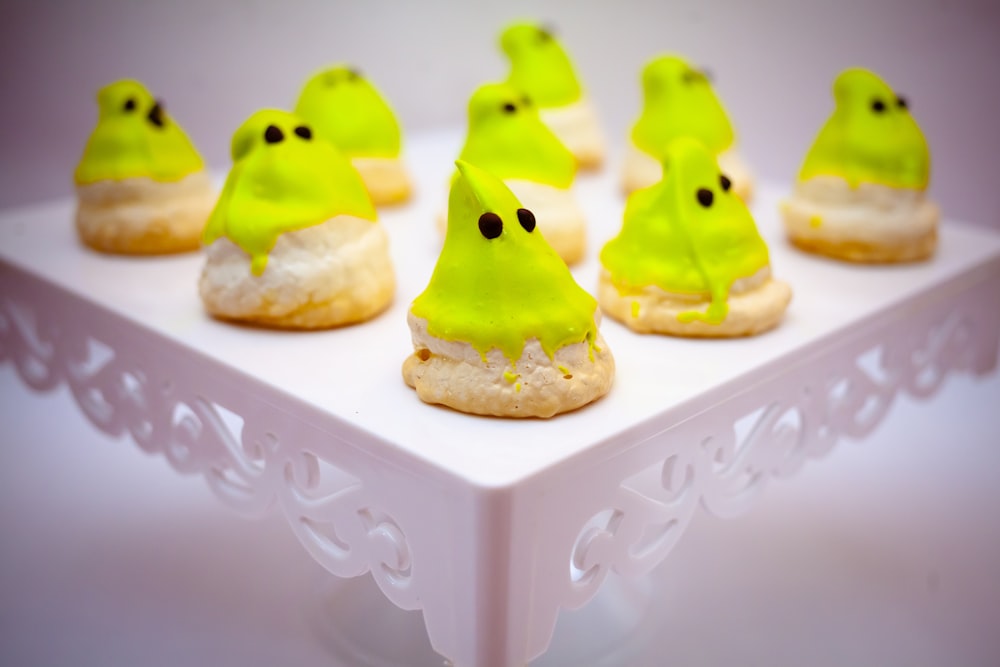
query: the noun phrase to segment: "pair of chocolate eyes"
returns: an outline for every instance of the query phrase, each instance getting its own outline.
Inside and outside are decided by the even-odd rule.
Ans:
[[[164,116],[163,105],[161,101],[155,100],[153,105],[150,109],[146,116],[146,120],[156,127],[162,129],[165,125],[165,120]],[[122,106],[126,113],[132,113],[137,109],[138,105],[134,97],[129,97]]]
[[[881,113],[885,111],[887,107],[886,103],[880,98],[875,97],[871,103],[871,110],[876,113]],[[908,109],[908,102],[903,96],[897,96],[895,102],[897,107],[901,109]]]
[[[497,213],[487,212],[481,215],[478,222],[480,232],[487,239],[493,239],[499,237],[503,230],[503,222]],[[535,216],[530,210],[520,207],[517,211],[518,220],[522,227],[529,233],[533,231],[536,225]]]
[[[517,104],[513,102],[507,102],[502,105],[501,109],[505,112],[509,114],[517,111]],[[523,96],[520,101],[523,106],[530,106],[532,100],[527,96]]]
[[[332,73],[326,77],[326,84],[329,86],[333,86],[341,79],[352,82],[361,79],[362,74],[358,69],[350,68],[344,72],[342,76],[337,76]]]
[[[714,201],[714,194],[710,189],[704,188],[699,188],[696,192],[696,199],[701,206],[707,208],[711,207]],[[731,188],[731,181],[726,175],[721,174],[719,179],[721,188],[724,192],[728,192]]]
[[[265,129],[264,138],[267,143],[272,144],[280,143],[285,137],[281,129],[274,125],[270,125]],[[312,137],[312,132],[308,126],[300,125],[293,130],[296,136],[309,141]]]
[[[138,103],[134,97],[128,97],[123,106],[124,111],[129,112],[135,111],[138,107]],[[162,109],[163,105],[162,101],[156,100],[154,103],[154,107],[159,107]]]
[[[684,72],[682,76],[683,83],[706,82],[711,82],[713,78],[712,72],[706,68],[699,70],[689,69]]]

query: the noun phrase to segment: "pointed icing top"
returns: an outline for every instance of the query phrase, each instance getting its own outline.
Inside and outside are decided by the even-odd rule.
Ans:
[[[636,293],[646,286],[655,285],[668,292],[711,295],[709,313],[685,313],[686,319],[702,319],[715,323],[721,322],[727,312],[728,291],[735,280],[753,275],[769,263],[768,251],[745,204],[731,191],[728,179],[721,173],[714,157],[702,144],[689,137],[681,137],[670,144],[666,152],[667,167],[662,181],[629,196],[621,232],[602,249],[601,260],[621,294]]]
[[[260,110],[244,122],[233,136],[231,150],[234,163],[219,199],[203,234],[205,244],[225,235],[249,254],[253,273],[258,275],[264,271],[269,253],[281,234],[321,223],[337,215],[345,214],[375,221],[375,210],[358,174],[345,156],[332,145],[315,137],[309,123],[294,114],[278,110]]]
[[[502,179],[523,179],[567,189],[572,183],[576,168],[576,162],[572,154],[541,120],[533,100],[525,93],[506,83],[489,83],[478,88],[471,96],[468,107],[468,131],[460,159],[473,163]]]
[[[865,69],[854,68],[843,71],[836,79],[833,88],[835,110],[820,132],[806,157],[800,175],[802,180],[821,175],[841,176],[854,186],[862,182],[872,182],[899,188],[922,189],[928,186],[930,170],[930,155],[924,135],[910,113],[907,101],[896,93],[877,75]]]
[[[734,133],[728,117],[712,88],[711,82],[704,71],[693,67],[680,57],[666,54],[653,59],[643,68],[642,77],[644,100],[642,112],[632,131],[632,139],[637,147],[659,159],[663,158],[670,142],[677,137],[688,136],[696,138],[715,155],[732,146]]]
[[[510,60],[511,67],[508,82],[527,93],[539,107],[558,107],[574,103],[582,97],[582,90],[569,57],[550,29],[530,22],[520,22],[509,25],[502,33],[500,40],[501,48]]]
[[[500,179],[476,166],[459,159],[449,198],[448,228],[443,248],[427,288],[414,300],[411,309],[414,314],[427,320],[429,333],[442,339],[467,342],[483,355],[496,346],[512,363],[519,358],[526,340],[536,338],[550,357],[562,346],[596,339],[596,301],[576,283],[565,264],[535,229],[535,220]]]
[[[393,111],[378,91],[359,70],[340,63],[321,71],[308,80],[295,107],[295,112],[310,122],[318,134],[334,144],[349,157],[399,157],[401,150],[401,130]]]
[[[162,103],[154,99],[145,86],[137,81],[125,79],[115,82],[100,89],[97,94],[99,112],[97,125],[90,136],[74,175],[76,184],[86,184],[104,180],[120,180],[128,178],[144,177],[163,182],[175,181],[204,168],[203,161],[182,129],[165,111]]]

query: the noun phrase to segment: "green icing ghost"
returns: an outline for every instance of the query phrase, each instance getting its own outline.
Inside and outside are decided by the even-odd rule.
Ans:
[[[573,155],[541,120],[537,110],[524,94],[508,84],[493,83],[481,86],[472,94],[468,107],[468,133],[459,159],[475,164],[501,179],[522,179],[562,188],[571,187],[577,164]]]
[[[549,357],[566,345],[587,341],[592,346],[597,336],[595,299],[577,285],[565,264],[535,229],[534,218],[498,178],[469,163],[458,160],[458,172],[450,191],[447,233],[441,253],[427,288],[414,301],[411,307],[412,314],[427,320],[429,332],[438,338],[469,343],[484,357],[495,346],[513,363],[519,358],[528,339],[537,338]]]
[[[705,73],[692,67],[679,57],[666,55],[656,58],[646,65],[642,74],[644,101],[642,112],[632,131],[632,141],[638,148],[662,161],[668,145],[677,137],[688,136],[696,138],[716,155],[730,147],[734,140],[734,134],[729,118],[715,94]]]
[[[929,183],[930,159],[928,147],[920,128],[909,112],[905,101],[874,73],[860,68],[854,68],[843,71],[834,82],[833,91],[836,106],[833,114],[821,130],[806,158],[800,174],[801,180],[823,175],[839,176],[855,187],[862,182],[876,183],[899,188],[924,190]]]
[[[231,149],[233,164],[218,202],[211,215],[203,234],[203,243],[208,244],[225,235],[249,254],[253,275],[260,275],[265,270],[269,254],[280,234],[319,224],[337,215],[345,214],[376,221],[375,210],[358,174],[347,159],[331,144],[314,138],[311,128],[302,118],[287,112],[276,110],[261,110],[252,115],[234,134]]]
[[[101,88],[97,95],[99,112],[97,125],[90,136],[74,175],[75,182],[80,185],[103,181],[143,177],[162,182],[177,181],[192,173],[204,169],[203,161],[180,126],[164,111],[162,106],[141,83],[133,80],[121,80]]]
[[[543,108],[565,106],[578,101],[583,94],[569,57],[550,31],[530,23],[515,23],[506,28],[501,35],[501,48],[512,63],[508,82],[526,93],[534,103]]]
[[[621,294],[638,293],[646,286],[655,285],[668,292],[710,295],[711,303],[707,312],[689,311],[678,316],[681,321],[701,320],[715,324],[722,322],[728,313],[727,297],[732,283],[737,279],[751,276],[769,264],[768,250],[743,202],[729,190],[729,181],[722,175],[712,154],[694,139],[683,137],[672,142],[665,153],[670,167],[660,183],[633,193],[627,202],[622,230],[602,250],[600,259]]]
[[[371,157],[394,158],[399,156],[401,151],[401,132],[399,124],[391,108],[371,83],[356,70],[345,65],[338,65],[319,72],[307,82],[296,105],[295,112],[312,124],[318,135],[334,144],[349,157]]]

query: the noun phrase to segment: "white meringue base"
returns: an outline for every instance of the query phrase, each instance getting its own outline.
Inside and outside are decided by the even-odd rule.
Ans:
[[[637,293],[623,295],[612,282],[608,270],[602,269],[600,273],[597,298],[602,310],[638,333],[656,333],[687,337],[735,337],[755,335],[777,327],[792,297],[791,287],[786,283],[773,279],[768,265],[752,276],[737,280],[730,286],[727,316],[720,324],[713,324],[698,320],[683,322],[677,318],[682,313],[694,310],[705,311],[711,302],[709,294],[688,294],[668,292],[655,285],[648,285]]]
[[[792,243],[809,251],[850,261],[877,263],[915,261],[929,257],[935,249],[940,212],[936,204],[927,199],[923,191],[890,187],[881,184],[863,183],[854,188],[844,179],[833,176],[819,176],[796,184],[793,194],[781,204],[781,211],[786,230]]]
[[[579,408],[606,394],[612,386],[615,368],[613,356],[599,333],[592,351],[587,341],[561,347],[550,359],[535,338],[526,341],[520,358],[513,364],[495,347],[484,358],[470,343],[444,340],[428,333],[426,320],[411,313],[407,316],[415,351],[405,360],[402,371],[405,382],[416,390],[420,399],[427,403],[441,404],[466,413],[507,417],[548,417]]]
[[[359,173],[373,203],[377,206],[398,204],[408,200],[412,193],[413,186],[404,161],[400,158],[356,157],[351,159],[351,163]]]
[[[103,252],[129,254],[161,254],[191,251],[199,248],[202,231],[217,200],[217,194],[208,174],[203,169],[174,182],[162,182],[143,177],[103,181],[76,186],[78,202],[75,221],[80,238],[86,245]]]
[[[573,154],[577,161],[578,166],[582,169],[591,169],[599,167],[604,161],[606,153],[606,143],[592,103],[584,97],[574,103],[559,107],[539,108],[539,114],[543,122]]]
[[[199,282],[199,290],[206,310],[217,317],[282,328],[312,329],[333,327],[369,319],[390,305],[395,287],[395,277],[389,253],[388,236],[381,224],[348,215],[340,215],[320,224],[282,234],[271,251],[265,271],[257,277],[251,273],[250,255],[226,237],[219,238],[206,248],[207,259]]]

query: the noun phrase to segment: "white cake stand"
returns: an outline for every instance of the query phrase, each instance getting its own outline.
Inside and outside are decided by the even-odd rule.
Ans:
[[[771,478],[788,476],[844,438],[862,438],[879,423],[899,393],[930,397],[950,371],[984,374],[995,370],[1000,332],[1000,236],[946,221],[936,257],[926,264],[883,267],[851,266],[803,255],[785,246],[775,212],[781,190],[764,185],[754,206],[758,226],[770,245],[775,275],[792,283],[796,295],[783,325],[774,332],[747,340],[697,341],[637,335],[608,320],[601,327],[619,367],[612,392],[593,406],[547,421],[482,419],[423,404],[402,382],[399,365],[412,348],[404,318],[409,302],[426,285],[440,242],[433,222],[460,138],[451,132],[414,138],[408,156],[421,195],[414,203],[383,213],[398,271],[399,293],[391,310],[365,325],[318,333],[284,333],[223,324],[204,315],[195,288],[202,257],[129,258],[101,256],[78,245],[72,226],[72,203],[65,201],[0,213],[0,360],[12,363],[27,386],[41,392],[66,383],[91,423],[111,436],[128,432],[143,450],[160,454],[179,472],[201,474],[223,502],[248,516],[279,510],[307,550],[332,574],[347,578],[370,573],[387,600],[402,610],[422,610],[422,620],[359,604],[349,613],[329,602],[358,582],[337,582],[316,600],[316,620],[338,651],[369,651],[370,660],[393,664],[392,646],[350,646],[349,623],[382,622],[429,639],[426,659],[467,667],[522,666],[547,652],[560,610],[582,608],[581,627],[606,629],[586,643],[557,641],[537,664],[613,664],[647,632],[642,611],[651,602],[641,577],[666,559],[700,506],[721,517],[744,512]],[[617,230],[623,206],[612,167],[577,184],[578,195],[591,218],[590,258],[574,272],[584,288],[596,287],[596,249]]]

